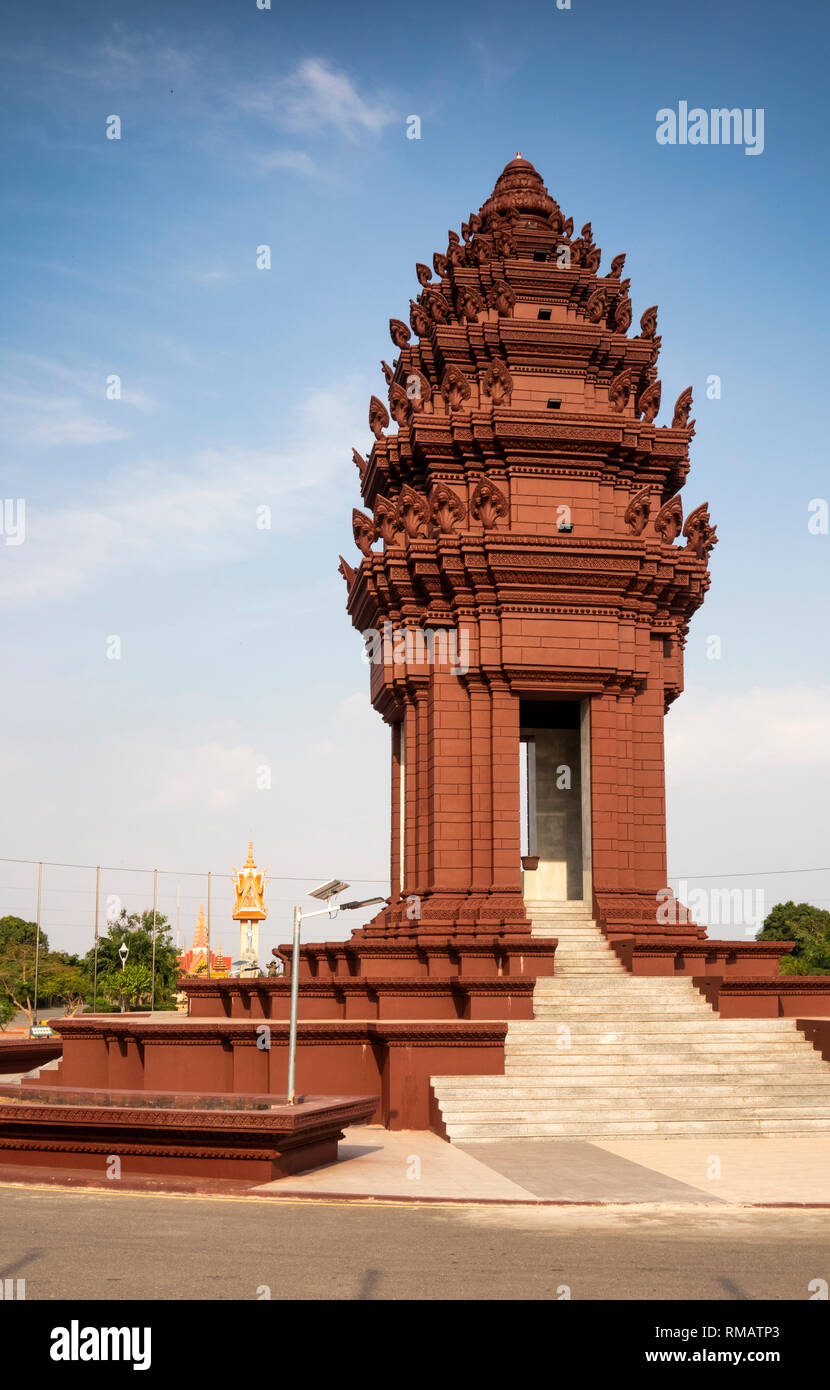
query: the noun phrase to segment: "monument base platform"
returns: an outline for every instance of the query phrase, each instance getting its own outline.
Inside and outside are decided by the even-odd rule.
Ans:
[[[377,1096],[305,1096],[292,1107],[270,1095],[220,1095],[44,1086],[14,1087],[0,1086],[0,1176],[6,1169],[56,1172],[87,1173],[92,1179],[139,1180],[150,1177],[219,1180],[255,1185],[335,1162],[344,1126],[366,1123],[377,1106]]]

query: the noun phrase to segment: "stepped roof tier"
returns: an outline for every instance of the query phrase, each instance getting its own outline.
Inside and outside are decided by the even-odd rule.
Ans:
[[[396,357],[383,364],[387,398],[371,397],[368,420],[375,441],[367,458],[354,451],[366,511],[353,511],[353,535],[363,557],[357,570],[341,558],[352,620],[361,631],[387,620],[450,625],[481,602],[526,606],[531,588],[543,604],[571,602],[651,614],[682,647],[689,621],[708,588],[707,558],[716,537],[704,503],[684,518],[678,493],[686,480],[693,427],[691,387],[680,391],[666,424],[657,424],[662,392],[658,372],[657,306],[644,307],[636,333],[623,253],[604,259],[587,222],[577,236],[530,161],[518,155],[506,165],[490,196],[432,260],[415,266],[419,286],[407,316],[389,320]]]

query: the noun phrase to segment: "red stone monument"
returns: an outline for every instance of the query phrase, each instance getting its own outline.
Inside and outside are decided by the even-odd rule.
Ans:
[[[491,195],[429,266],[416,266],[420,288],[406,322],[389,321],[397,357],[386,365],[388,406],[373,396],[368,419],[375,438],[368,460],[355,453],[366,509],[353,512],[354,537],[362,557],[356,572],[344,561],[350,617],[360,632],[374,632],[371,700],[392,731],[391,905],[366,929],[366,937],[435,932],[463,940],[490,932],[526,935],[525,898],[587,902],[610,935],[666,931],[657,919],[657,893],[666,886],[663,719],[683,685],[683,653],[689,622],[708,589],[708,555],[716,540],[705,503],[685,514],[680,495],[689,467],[691,389],[683,389],[662,425],[656,305],[645,309],[635,334],[623,254],[612,257],[604,273],[589,222],[577,237],[531,163],[517,154],[501,174]],[[702,930],[682,920],[675,929],[696,938]]]

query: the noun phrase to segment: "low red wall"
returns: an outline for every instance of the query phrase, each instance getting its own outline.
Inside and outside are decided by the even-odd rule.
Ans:
[[[288,1023],[206,1019],[158,1021],[96,1017],[58,1021],[65,1049],[59,1071],[49,1074],[50,1084],[106,1090],[134,1090],[285,1094],[287,1079]],[[299,1093],[381,1096],[374,1120],[393,1129],[426,1129],[430,1127],[429,1079],[432,1075],[467,1074],[504,1074],[505,1021],[308,1021],[299,1022],[296,1079]]]
[[[635,975],[658,976],[681,974],[722,979],[780,979],[780,959],[793,949],[794,943],[770,942],[748,942],[710,939],[688,942],[671,936],[647,939],[633,937],[611,939],[612,946],[625,967]]]
[[[61,1057],[62,1045],[60,1038],[31,1039],[27,1037],[10,1037],[0,1034],[0,1075],[8,1075],[22,1073]]]
[[[349,942],[308,944],[300,950],[299,1017],[304,1020],[421,1020],[428,1021],[528,1019],[533,1017],[532,994],[537,977],[554,974],[556,941],[515,934],[509,937],[486,934],[464,942],[422,933],[385,940],[368,940],[358,931]],[[290,958],[286,958],[286,975],[262,979],[180,977],[178,987],[188,998],[190,1018],[288,1019],[290,1008]]]
[[[693,982],[712,1006],[724,1018],[802,1017],[811,1015],[830,1016],[830,976],[780,976],[773,978],[729,978],[713,976],[693,976]]]

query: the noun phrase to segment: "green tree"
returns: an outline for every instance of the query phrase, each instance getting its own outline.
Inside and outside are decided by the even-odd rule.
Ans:
[[[77,955],[50,950],[47,935],[41,930],[38,969],[38,998],[35,1002],[34,990],[37,925],[22,919],[8,916],[0,919],[0,999],[5,1014],[23,1011],[32,1021],[36,1001],[38,1008],[60,1003],[67,1013],[79,1012],[89,995],[82,963]],[[4,1024],[0,1013],[0,1028]]]
[[[781,961],[781,973],[795,975],[830,975],[830,912],[806,903],[788,902],[774,906],[766,918],[756,940],[778,941],[785,940],[796,942],[794,950]]]
[[[149,966],[138,963],[133,964],[128,962],[123,968],[120,966],[104,975],[99,981],[99,989],[103,997],[114,1003],[123,1002],[125,1010],[134,1010],[149,1003],[152,990],[152,973]]]
[[[5,1031],[8,1025],[14,1017],[17,1011],[15,1006],[11,999],[5,995],[0,995],[0,1031]]]
[[[0,949],[0,996],[11,1004],[14,1012],[24,1012],[31,1022],[35,1009],[34,986],[35,960],[35,950],[34,939],[30,942],[23,940],[18,936],[10,935]]]
[[[65,1014],[75,1014],[81,1011],[90,996],[89,983],[84,970],[77,957],[65,956],[61,953],[50,953],[40,965],[38,983],[39,1002],[44,1001],[48,1004],[59,1003],[63,1005]]]
[[[17,917],[7,915],[0,918],[0,951],[4,950],[7,945],[16,944],[29,946],[34,950],[37,937],[37,924]],[[40,952],[49,951],[48,939],[42,928],[40,934]]]
[[[130,914],[124,908],[119,917],[108,925],[107,933],[99,938],[98,959],[99,991],[103,977],[121,972],[120,948],[123,942],[128,946],[127,968],[136,965],[145,966],[150,973],[153,957],[153,915],[151,910]],[[179,952],[173,943],[167,916],[157,911],[156,918],[155,978],[155,1004],[162,1007],[171,1002],[179,972]],[[94,950],[89,950],[83,960],[82,967],[91,992],[94,967]]]

